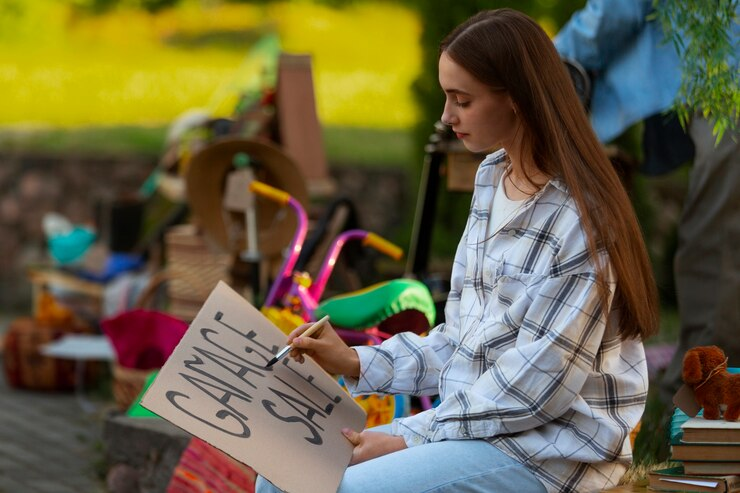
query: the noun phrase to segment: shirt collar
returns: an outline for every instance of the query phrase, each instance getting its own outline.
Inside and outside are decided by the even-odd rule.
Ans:
[[[507,152],[502,148],[487,155],[484,159],[482,164],[492,165],[496,166],[507,162]],[[550,185],[552,185],[563,193],[567,193],[567,187],[564,181],[559,177],[557,176],[550,179],[543,189]]]

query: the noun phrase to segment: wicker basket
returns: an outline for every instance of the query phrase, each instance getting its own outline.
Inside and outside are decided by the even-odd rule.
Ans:
[[[76,379],[76,367],[74,361],[45,356],[40,352],[43,346],[68,334],[88,334],[93,331],[89,326],[75,322],[56,327],[45,325],[30,317],[21,317],[10,321],[4,340],[4,355],[2,361],[6,381],[11,387],[34,390],[70,390],[74,388]],[[85,366],[84,380],[85,384],[92,384],[100,374],[103,366],[92,362]]]
[[[165,239],[167,263],[167,269],[170,279],[168,283],[168,294],[170,301],[169,312],[173,315],[186,321],[192,321],[195,317],[210,293],[220,280],[230,283],[229,269],[231,265],[232,259],[230,254],[217,251],[193,225],[180,225],[169,229]]]
[[[113,363],[112,368],[113,380],[112,385],[112,389],[115,402],[118,409],[125,412],[135,401],[143,389],[145,384],[146,379],[155,369],[142,370],[123,367],[116,363]]]

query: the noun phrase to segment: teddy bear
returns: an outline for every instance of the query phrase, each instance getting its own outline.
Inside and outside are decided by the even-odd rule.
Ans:
[[[686,352],[683,360],[682,377],[684,382],[694,390],[696,400],[704,409],[704,418],[714,420],[719,419],[721,414],[720,405],[726,405],[724,416],[725,421],[737,421],[740,416],[740,374],[730,374],[727,370],[727,359],[722,349],[716,346],[700,346],[693,348]]]

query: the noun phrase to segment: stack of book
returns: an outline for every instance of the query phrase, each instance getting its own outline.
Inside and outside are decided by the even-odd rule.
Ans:
[[[649,475],[649,489],[661,491],[703,492],[740,492],[740,422],[729,422],[722,420],[707,420],[700,416],[686,419],[681,425],[682,434],[679,441],[673,443],[671,449],[671,457],[673,461],[681,462],[681,466],[653,471]]]

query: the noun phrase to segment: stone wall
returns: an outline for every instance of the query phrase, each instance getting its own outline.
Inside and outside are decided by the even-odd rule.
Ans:
[[[25,271],[28,266],[48,261],[45,238],[42,227],[42,219],[47,212],[58,212],[77,224],[94,224],[96,220],[96,206],[113,198],[135,193],[156,166],[156,158],[137,156],[94,156],[0,155],[0,310],[7,312],[25,312],[30,308],[31,290]],[[415,198],[409,196],[407,174],[399,168],[371,169],[345,165],[331,167],[331,173],[337,182],[337,193],[349,198],[356,207],[361,227],[392,238],[410,219]]]
[[[410,186],[408,173],[400,168],[389,168],[375,169],[349,166],[331,167],[332,176],[337,180],[338,190],[337,195],[344,194],[356,205],[361,227],[381,235],[388,236],[391,241],[406,225],[411,224],[416,198],[410,196]]]
[[[25,269],[29,266],[46,260],[46,246],[42,226],[42,219],[47,212],[56,212],[65,216],[75,224],[94,224],[96,204],[116,196],[134,193],[156,165],[153,160],[136,156],[90,157],[35,155],[0,155],[0,309],[7,311],[18,311],[26,309],[30,303],[30,287],[25,278]]]

